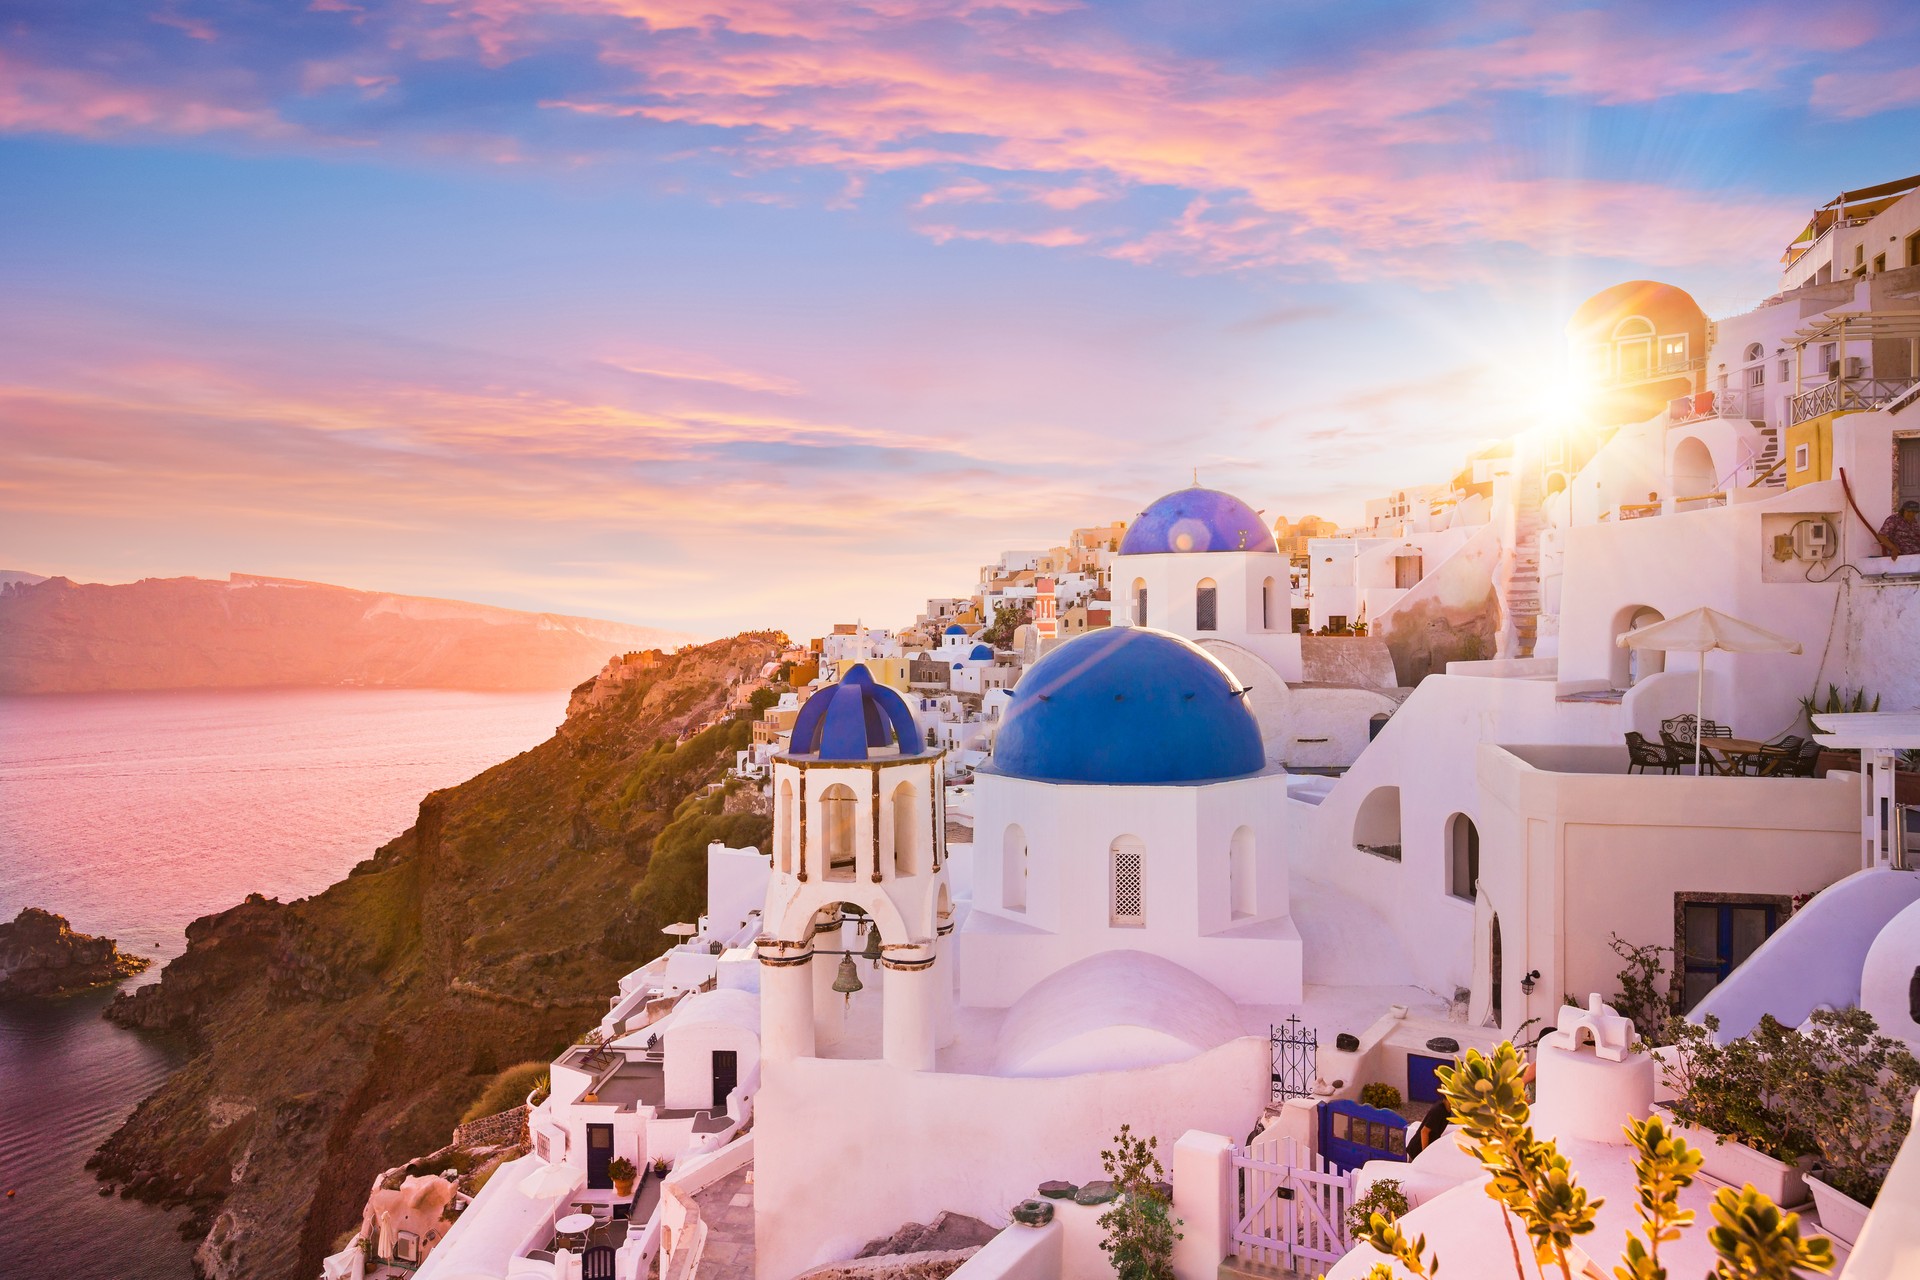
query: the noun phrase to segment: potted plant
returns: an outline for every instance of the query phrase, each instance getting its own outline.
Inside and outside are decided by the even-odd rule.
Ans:
[[[1920,1064],[1902,1043],[1880,1035],[1873,1016],[1860,1009],[1815,1011],[1803,1036],[1804,1050],[1794,1065],[1799,1074],[1789,1101],[1817,1149],[1818,1162],[1807,1178],[1824,1230],[1852,1245],[1911,1126],[1911,1101],[1920,1084]]]
[[[658,1157],[652,1161],[651,1167],[657,1179],[664,1179],[669,1173],[671,1166],[669,1160],[664,1157]]]
[[[617,1196],[624,1199],[631,1197],[638,1170],[634,1162],[623,1156],[614,1159],[608,1164],[608,1174],[613,1182]]]
[[[1677,1095],[1670,1109],[1678,1132],[1704,1153],[1706,1174],[1731,1186],[1751,1185],[1782,1207],[1799,1205],[1809,1199],[1804,1174],[1816,1148],[1794,1107],[1785,1104],[1801,1071],[1797,1064],[1804,1051],[1798,1033],[1766,1015],[1752,1033],[1723,1045],[1717,1042],[1718,1019],[1709,1014],[1701,1024],[1678,1020],[1673,1024],[1674,1052],[1662,1069]]]

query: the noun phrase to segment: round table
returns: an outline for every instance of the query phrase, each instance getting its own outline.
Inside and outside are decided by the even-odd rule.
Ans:
[[[555,1229],[557,1234],[564,1237],[583,1237],[594,1225],[594,1219],[591,1214],[582,1212],[568,1215],[556,1220]]]

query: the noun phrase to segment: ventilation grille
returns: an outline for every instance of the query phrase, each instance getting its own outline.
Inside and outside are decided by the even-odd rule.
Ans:
[[[1136,850],[1116,850],[1114,854],[1113,875],[1113,925],[1144,925],[1144,912],[1142,890],[1142,854]]]

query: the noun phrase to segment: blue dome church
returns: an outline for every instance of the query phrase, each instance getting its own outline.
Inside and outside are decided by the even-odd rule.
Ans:
[[[1011,1007],[1039,982],[1073,964],[1116,950],[1147,953],[1179,966],[1240,1004],[1278,1005],[1301,999],[1301,943],[1289,913],[1286,771],[1268,763],[1246,685],[1192,639],[1149,627],[1121,627],[1090,632],[1058,644],[1028,670],[1013,691],[989,761],[975,771],[973,908],[958,934],[963,1005]]]

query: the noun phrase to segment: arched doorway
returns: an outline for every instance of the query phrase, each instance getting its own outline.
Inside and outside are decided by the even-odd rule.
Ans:
[[[1470,901],[1478,896],[1480,857],[1479,838],[1477,827],[1471,818],[1463,813],[1455,813],[1448,819],[1447,836],[1448,858],[1448,891],[1451,896]]]
[[[1697,437],[1687,436],[1675,445],[1671,467],[1672,496],[1675,500],[1700,497],[1713,492],[1717,477],[1711,452],[1705,443]]]

